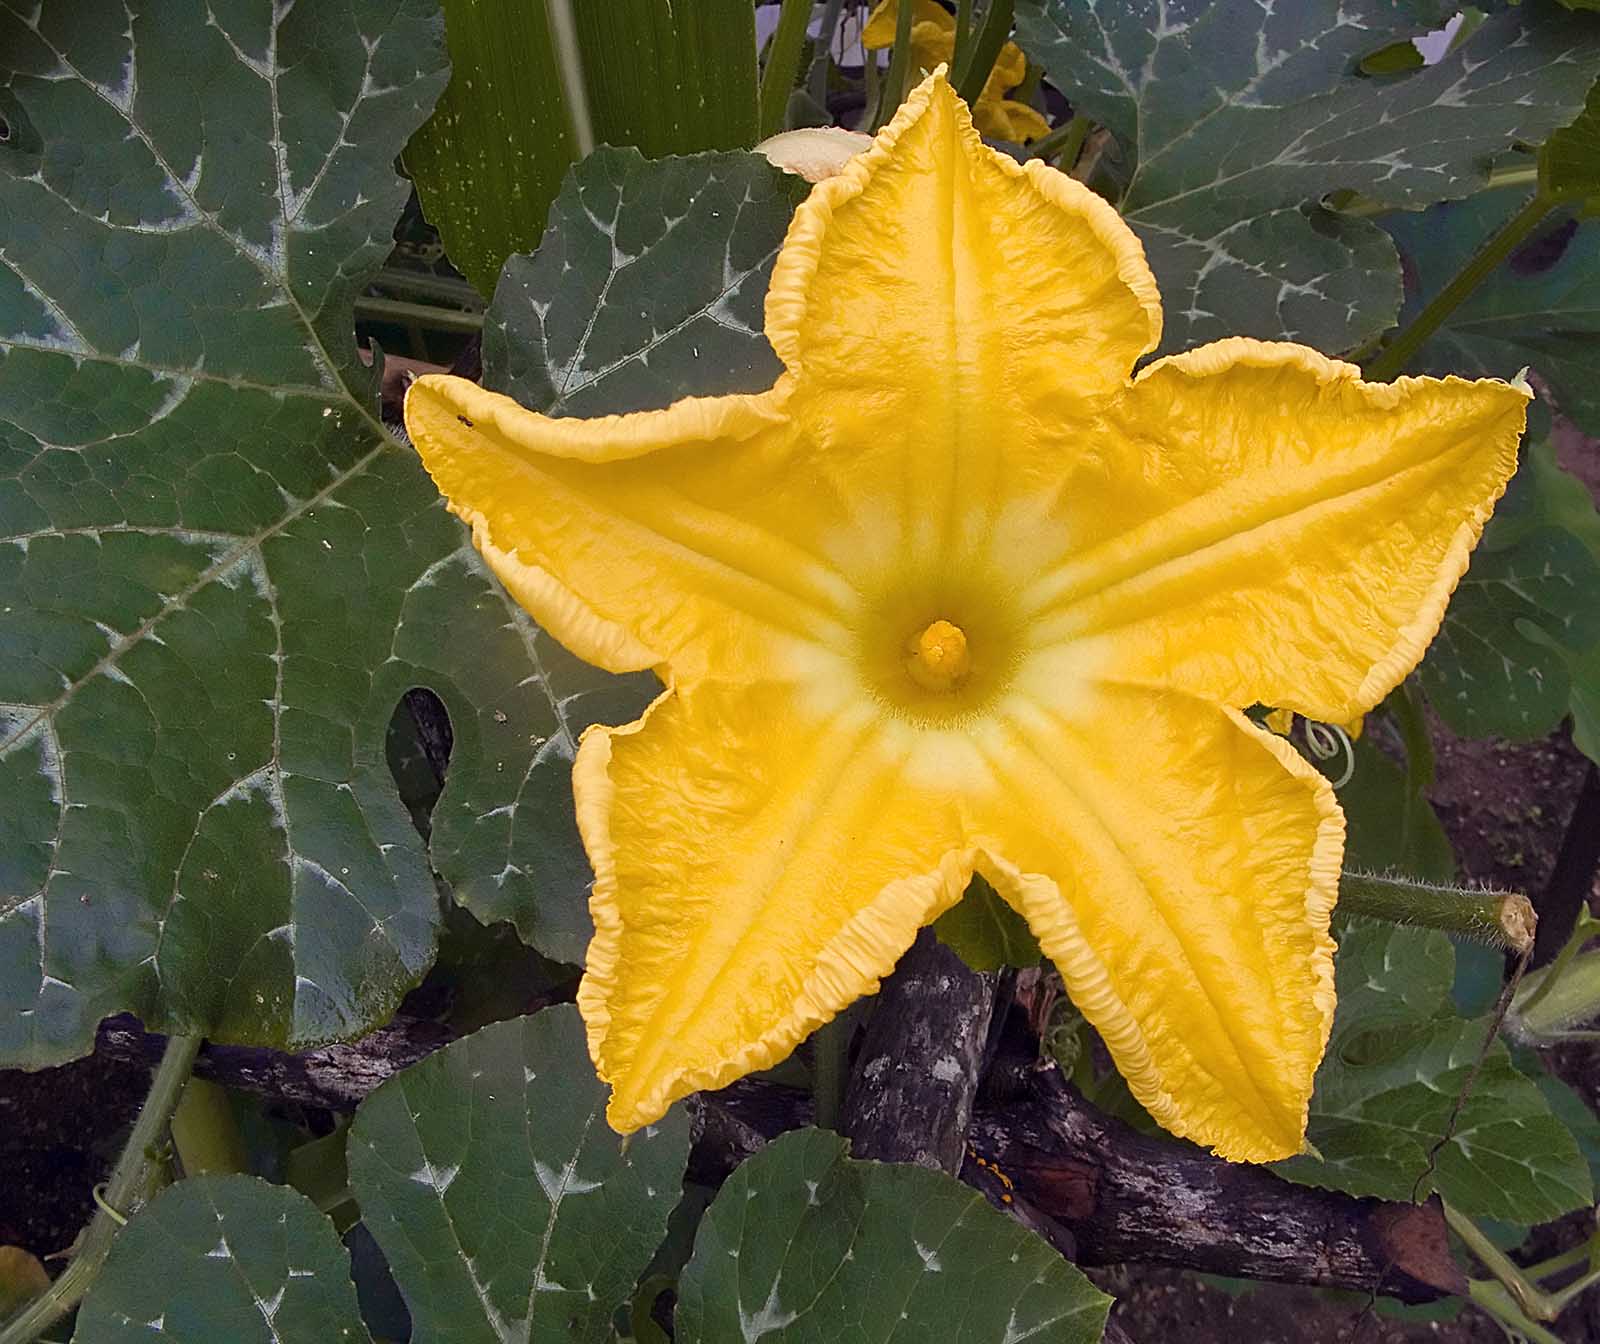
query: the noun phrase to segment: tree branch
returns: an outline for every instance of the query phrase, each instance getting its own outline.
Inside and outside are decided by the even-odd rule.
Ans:
[[[1067,1087],[1056,1070],[1006,1058],[997,1066],[993,1099],[980,1099],[966,1142],[961,1177],[1082,1264],[1153,1261],[1234,1276],[1377,1292],[1420,1302],[1466,1290],[1465,1280],[1450,1256],[1438,1202],[1420,1206],[1388,1203],[1293,1185],[1263,1168],[1229,1164],[1184,1144],[1142,1135],[1096,1111]],[[449,1032],[437,1023],[400,1018],[359,1041],[294,1055],[259,1048],[205,1045],[194,1063],[195,1075],[279,1101],[349,1112],[384,1080],[448,1042]],[[807,1094],[748,1079],[696,1099],[691,1177],[715,1185],[764,1142],[811,1121]],[[110,1057],[157,1060],[166,1042],[125,1016],[108,1020],[100,1029],[99,1050]]]

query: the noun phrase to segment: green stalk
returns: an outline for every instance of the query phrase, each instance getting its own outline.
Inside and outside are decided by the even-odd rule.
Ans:
[[[1524,995],[1518,995],[1521,1001],[1513,1004],[1513,1017],[1519,1024],[1524,1016],[1548,997],[1564,976],[1567,969],[1583,946],[1600,928],[1600,920],[1596,920],[1586,908],[1581,909],[1573,931],[1554,959],[1546,966],[1529,976]],[[1572,1020],[1580,1021],[1594,1013],[1586,1013]]]
[[[1089,118],[1081,114],[1075,114],[1065,123],[1056,127],[1028,147],[1026,156],[1054,162],[1066,172],[1074,165],[1086,139],[1092,124]]]
[[[819,107],[826,107],[827,79],[831,57],[832,42],[838,30],[844,0],[828,0],[808,76],[808,93],[812,101]],[[876,59],[867,52],[866,66],[876,72]],[[868,94],[868,106],[872,106],[871,93]]]
[[[982,23],[965,57],[958,59],[952,80],[959,95],[970,105],[976,102],[984,87],[1002,48],[1010,35],[1014,12],[1014,0],[990,0],[983,17]]]
[[[1452,313],[1525,239],[1558,202],[1540,193],[1536,194],[1492,236],[1446,286],[1424,308],[1414,321],[1368,363],[1364,375],[1369,381],[1388,381],[1400,374],[1415,354]]]
[[[812,7],[812,0],[783,0],[776,29],[770,42],[761,80],[759,99],[759,137],[764,139],[784,130],[790,95],[796,85],[800,60]]]
[[[972,27],[974,0],[958,0],[955,35],[952,56],[952,68],[959,68],[972,36]]]
[[[910,0],[905,0],[897,6],[896,31],[890,65],[880,93],[877,109],[870,129],[875,132],[890,119],[904,98],[908,80],[911,58],[910,37],[914,7]]]
[[[1432,928],[1452,933],[1494,948],[1522,953],[1531,949],[1537,920],[1531,902],[1523,894],[1465,888],[1373,874],[1346,872],[1341,877],[1337,907],[1341,912],[1381,919],[1394,924]]]
[[[392,322],[400,325],[415,324],[421,328],[454,333],[473,334],[481,331],[484,319],[483,312],[470,312],[402,301],[364,296],[356,299],[354,304],[357,317],[368,320]]]
[[[546,11],[577,158],[584,159],[595,147],[593,124],[587,100],[587,88],[570,0],[546,0]]]
[[[1408,852],[1426,811],[1425,794],[1435,780],[1436,757],[1419,693],[1413,680],[1409,678],[1402,681],[1388,705],[1402,736],[1405,755],[1405,794],[1401,823],[1402,850]]]
[[[847,1058],[852,1018],[847,1014],[841,1014],[817,1029],[812,1038],[814,1122],[818,1128],[837,1130],[842,1107],[848,1063]]]
[[[1336,214],[1360,218],[1369,218],[1391,213],[1399,207],[1352,192],[1336,194],[1336,197],[1349,197],[1340,204],[1329,204],[1329,208]],[[1492,169],[1479,191],[1496,190],[1514,186],[1531,187],[1538,183],[1538,170],[1535,165]]]
[[[1543,970],[1527,1001],[1513,1007],[1513,1032],[1522,1039],[1551,1040],[1564,1036],[1568,1030],[1600,1016],[1600,952],[1555,962]]]
[[[1546,1292],[1489,1239],[1472,1220],[1447,1203],[1443,1203],[1443,1214],[1448,1225],[1511,1298],[1522,1313],[1533,1322],[1553,1322],[1571,1301],[1600,1279],[1600,1270],[1592,1270],[1554,1292]],[[1477,1292],[1472,1292],[1473,1300],[1487,1307]]]
[[[90,1288],[102,1268],[116,1234],[134,1211],[149,1199],[161,1181],[165,1166],[161,1151],[166,1130],[186,1084],[202,1038],[174,1036],[169,1039],[142,1108],[98,1203],[100,1208],[83,1234],[69,1266],[44,1294],[30,1303],[0,1330],[0,1344],[28,1344],[76,1306]]]

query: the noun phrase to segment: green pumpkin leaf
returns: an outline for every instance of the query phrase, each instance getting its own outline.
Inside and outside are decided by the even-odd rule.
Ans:
[[[573,170],[552,210],[550,231],[536,255],[511,257],[486,317],[484,343],[485,383],[551,415],[594,415],[660,408],[684,396],[763,390],[774,382],[782,369],[763,332],[763,307],[771,269],[794,211],[809,185],[753,154],[712,153],[648,162],[635,150],[600,149]]]
[[[1007,966],[1036,966],[1044,956],[1025,920],[980,876],[974,875],[961,900],[933,923],[932,928],[939,941],[954,951],[971,969],[983,972],[995,971]]]
[[[1281,1175],[1298,1182],[1393,1200],[1423,1197],[1436,1190],[1467,1214],[1535,1224],[1591,1202],[1594,1193],[1587,1162],[1572,1134],[1554,1115],[1535,1083],[1517,1070],[1504,1046],[1496,1042],[1430,1174],[1429,1153],[1444,1133],[1487,1031],[1488,1020],[1458,1018],[1449,1009],[1454,957],[1448,938],[1438,932],[1352,920],[1344,923],[1337,963],[1338,1008],[1327,1053],[1318,1072],[1310,1111],[1309,1140],[1320,1156],[1303,1155],[1274,1165]]]
[[[451,260],[485,294],[492,293],[506,257],[536,246],[565,171],[579,155],[575,112],[563,88],[560,51],[547,0],[444,0],[449,49],[456,72],[432,119],[413,137],[404,154],[428,218],[439,230]],[[609,0],[572,6],[580,80],[594,143],[635,146],[651,157],[751,146],[757,140],[755,9],[747,0],[705,0],[675,5],[669,0]]]
[[[784,1135],[734,1171],[702,1221],[693,1256],[679,1282],[675,1338],[687,1344],[759,1339],[765,1344],[828,1344],[846,1338],[857,1344],[917,1339],[961,1340],[963,1344],[998,1344],[1026,1339],[1043,1344],[1085,1344],[1100,1339],[1110,1301],[1046,1243],[990,1206],[981,1195],[946,1175],[917,1166],[851,1160],[844,1140],[828,1131],[804,1130]]]
[[[432,686],[451,714],[456,760],[433,819],[449,876],[473,864],[475,910],[516,912],[518,927],[552,957],[580,959],[587,936],[587,869],[570,818],[570,748],[588,713],[612,712],[613,680],[555,650],[488,572],[409,450],[377,420],[376,378],[356,356],[351,300],[383,260],[407,190],[392,162],[445,81],[439,20],[431,0],[336,0],[292,7],[174,0],[129,17],[113,0],[0,1],[0,91],[10,132],[0,154],[0,648],[0,1061],[37,1068],[87,1051],[101,1016],[129,1009],[154,1029],[297,1049],[362,1032],[386,1018],[433,958],[439,903],[428,856],[385,764],[385,730],[408,687]]]
[[[1582,219],[1570,211],[1557,211],[1456,309],[1409,363],[1412,372],[1509,378],[1529,366],[1549,384],[1558,408],[1590,434],[1600,434],[1600,266],[1600,220]],[[1404,323],[1420,309],[1423,296],[1433,296],[1524,201],[1522,193],[1497,189],[1462,202],[1442,204],[1417,214],[1395,213],[1383,221],[1418,284],[1401,316]]]
[[[1539,157],[1539,181],[1541,191],[1548,196],[1576,199],[1600,193],[1600,81],[1591,88],[1583,111],[1573,122],[1550,135],[1541,149]]]
[[[1353,744],[1354,767],[1349,780],[1339,791],[1339,800],[1346,819],[1347,831],[1344,864],[1346,869],[1380,873],[1392,872],[1419,879],[1447,882],[1454,880],[1456,864],[1450,841],[1428,800],[1408,787],[1405,771],[1372,741],[1373,723],[1369,720],[1369,731]],[[1326,772],[1343,770],[1344,760],[1317,764]]]
[[[146,1344],[152,1338],[239,1344],[360,1344],[371,1339],[358,1310],[349,1257],[329,1221],[299,1192],[245,1175],[191,1177],[167,1188],[139,1212],[114,1240],[106,1264],[79,1311],[73,1344]]]
[[[566,1006],[492,1025],[450,1045],[383,1084],[361,1105],[348,1139],[351,1187],[412,1314],[414,1344],[464,1341],[610,1341],[611,1319],[665,1234],[668,1217],[679,1199],[689,1143],[687,1116],[681,1106],[624,1142],[603,1119],[607,1089],[594,1077],[576,1010]]]
[[[1392,248],[1371,221],[1332,214],[1316,204],[1326,193],[1351,189],[1385,204],[1410,208],[1469,193],[1484,180],[1485,159],[1519,139],[1537,141],[1576,114],[1600,65],[1600,33],[1584,20],[1532,3],[1491,16],[1469,39],[1432,66],[1374,79],[1356,69],[1361,58],[1416,31],[1388,0],[1361,0],[1339,6],[1254,4],[1253,0],[1172,0],[1157,26],[1140,7],[1095,5],[1088,0],[1018,0],[1018,40],[1073,104],[1110,128],[1133,163],[1120,209],[1142,240],[1165,299],[1167,351],[1236,333],[1296,340],[1331,352],[1350,348],[1391,325],[1400,300],[1400,273]]]
[[[1480,548],[1452,598],[1439,633],[1421,665],[1419,676],[1435,709],[1454,731],[1467,736],[1499,736],[1528,741],[1549,732],[1567,712],[1570,687],[1568,655],[1584,652],[1600,639],[1600,562],[1579,537],[1560,527],[1542,527],[1525,534],[1514,546],[1503,549]]]

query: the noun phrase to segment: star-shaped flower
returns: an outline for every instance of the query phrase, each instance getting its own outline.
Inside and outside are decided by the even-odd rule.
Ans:
[[[585,659],[617,672],[655,668],[667,687],[638,723],[586,732],[573,770],[579,825],[595,871],[592,942],[579,1000],[616,1129],[628,1132],[660,1116],[675,1099],[769,1065],[887,974],[921,928],[956,902],[976,871],[1024,916],[1140,1100],[1161,1123],[1234,1159],[1271,1160],[1301,1149],[1309,1095],[1335,1007],[1329,916],[1336,898],[1345,823],[1329,785],[1291,749],[1239,712],[1257,702],[1340,723],[1370,710],[1419,659],[1515,462],[1526,392],[1505,382],[1406,378],[1381,386],[1303,346],[1231,339],[1129,371],[1160,339],[1159,295],[1135,236],[1100,197],[1040,162],[1020,165],[985,148],[942,74],[924,81],[868,150],[814,190],[794,217],[766,298],[766,333],[787,370],[766,393],[685,399],[660,412],[550,420],[458,378],[424,377],[408,393],[406,422],[430,472],[512,594],[554,635]]]

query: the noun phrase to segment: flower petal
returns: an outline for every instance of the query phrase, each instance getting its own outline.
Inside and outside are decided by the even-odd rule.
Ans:
[[[553,635],[584,659],[617,672],[669,663],[680,676],[697,675],[709,661],[726,677],[771,673],[789,645],[839,636],[838,609],[853,593],[826,560],[787,538],[815,535],[809,524],[831,516],[809,473],[793,467],[794,439],[783,416],[787,393],[783,385],[766,395],[681,400],[666,410],[585,420],[546,418],[462,379],[433,375],[414,382],[406,398],[406,425],[427,468],[452,508],[472,526],[475,542],[510,591]]]
[[[882,732],[876,706],[861,702],[817,718],[775,683],[740,688],[707,682],[664,694],[640,723],[621,729],[591,729],[583,739],[574,772],[579,824],[597,875],[590,903],[596,927],[578,1000],[600,1074],[614,1089],[608,1117],[624,1133],[657,1119],[675,1099],[775,1063],[808,1033],[862,994],[873,992],[923,926],[959,898],[971,874],[971,854],[956,853],[958,794],[920,785],[906,773],[911,739]]]
[[[1160,300],[1138,240],[1110,205],[1082,185],[1037,160],[1024,165],[985,147],[941,69],[917,87],[871,148],[813,191],[796,213],[774,271],[766,306],[766,332],[781,360],[802,379],[817,416],[844,417],[837,432],[889,433],[913,452],[992,451],[996,437],[1030,432],[1029,416],[1121,385],[1137,358],[1160,340]]]
[[[1061,971],[1072,1000],[1102,1035],[1134,1095],[1164,1126],[1236,1160],[1267,1161],[1300,1151],[1313,1079],[1331,1025],[1334,991],[1329,917],[1336,898],[1344,825],[1330,786],[1288,746],[1233,712],[1178,694],[1125,685],[1082,686],[1067,709],[1048,710],[1038,698],[1014,697],[1007,715],[979,739],[1010,804],[976,841],[994,857],[978,867],[1021,913]]]
[[[1357,369],[1302,347],[1240,338],[1158,361],[1140,374],[1057,492],[1071,553],[1026,595],[1040,641],[1071,642],[1106,675],[1177,687],[1235,707],[1261,702],[1327,722],[1346,723],[1369,710],[1415,665],[1435,633],[1483,525],[1514,469],[1528,394],[1524,387],[1493,380],[1403,378],[1392,384],[1363,383]]]

